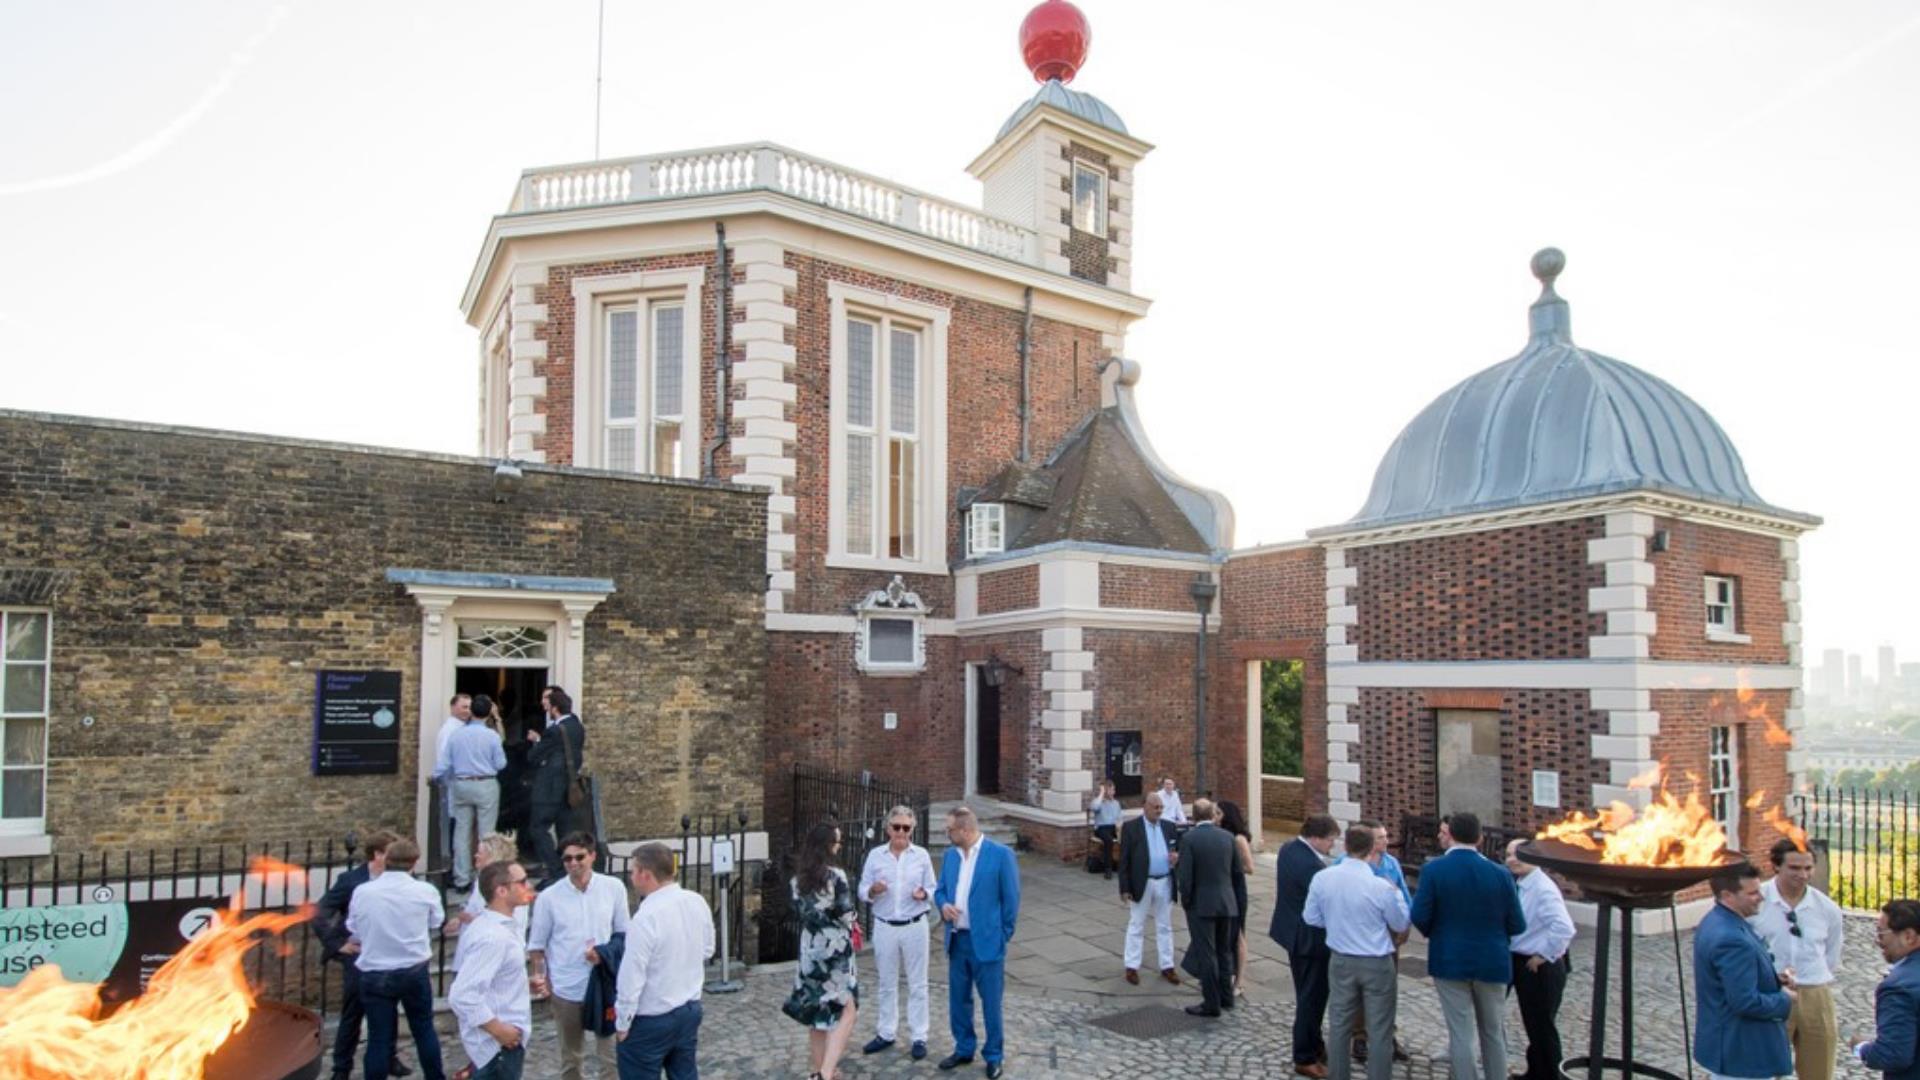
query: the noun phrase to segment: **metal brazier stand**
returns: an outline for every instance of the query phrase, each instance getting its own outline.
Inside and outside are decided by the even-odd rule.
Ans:
[[[1738,855],[1726,854],[1715,864],[1677,867],[1601,864],[1597,853],[1562,841],[1535,839],[1522,844],[1517,851],[1519,859],[1556,873],[1577,885],[1598,907],[1594,964],[1589,1054],[1562,1062],[1562,1075],[1570,1080],[1600,1080],[1604,1071],[1616,1070],[1623,1080],[1643,1077],[1655,1080],[1682,1080],[1675,1074],[1634,1060],[1633,967],[1632,915],[1635,910],[1672,909],[1674,894],[1703,881],[1727,867],[1746,861]],[[1618,1059],[1604,1056],[1605,1021],[1607,1012],[1611,929],[1615,910],[1620,916],[1621,1047]],[[1684,970],[1680,970],[1676,924],[1676,973],[1682,985],[1682,1030],[1686,1033]]]

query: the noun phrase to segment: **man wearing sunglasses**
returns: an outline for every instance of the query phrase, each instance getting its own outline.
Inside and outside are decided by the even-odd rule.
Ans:
[[[1771,951],[1776,972],[1792,972],[1799,993],[1786,1024],[1798,1080],[1832,1080],[1839,1040],[1832,985],[1839,970],[1844,939],[1843,916],[1836,902],[1809,885],[1814,866],[1813,856],[1790,839],[1780,839],[1768,853],[1776,874],[1761,886],[1761,910],[1749,922]]]
[[[597,1076],[609,1080],[615,1076],[615,1039],[599,1035],[599,1017],[582,1016],[593,970],[600,962],[598,947],[627,932],[630,920],[626,888],[618,878],[593,872],[596,843],[590,835],[575,832],[560,844],[565,877],[540,892],[534,904],[528,947],[534,975],[535,993],[550,992],[554,1022],[560,1033],[561,1080],[583,1080],[582,1063],[587,1022],[594,1023]]]
[[[870,903],[873,917],[873,944],[879,984],[876,1036],[862,1048],[867,1055],[890,1048],[896,1040],[898,1020],[898,978],[904,969],[908,987],[908,1023],[913,1060],[925,1058],[929,1026],[928,991],[929,922],[926,918],[937,882],[927,850],[912,842],[917,816],[905,805],[894,807],[888,815],[887,843],[873,848],[866,857],[857,895]]]

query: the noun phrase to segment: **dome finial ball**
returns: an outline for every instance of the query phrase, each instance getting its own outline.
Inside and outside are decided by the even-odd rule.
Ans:
[[[1090,24],[1082,12],[1066,0],[1045,0],[1030,11],[1020,25],[1019,40],[1023,59],[1038,82],[1053,80],[1069,83],[1085,61],[1091,42]]]
[[[1531,269],[1534,276],[1549,290],[1553,287],[1554,281],[1564,269],[1566,261],[1564,253],[1556,247],[1546,247],[1535,253],[1531,261]]]

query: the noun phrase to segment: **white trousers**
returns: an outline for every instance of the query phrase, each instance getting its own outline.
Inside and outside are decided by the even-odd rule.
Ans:
[[[908,985],[908,1025],[912,1041],[927,1041],[929,1027],[928,971],[930,915],[906,926],[893,926],[875,917],[873,946],[878,979],[876,1036],[891,1041],[896,1037],[898,1026],[898,980],[904,969]]]
[[[1150,913],[1155,923],[1157,956],[1160,970],[1174,968],[1176,964],[1172,918],[1172,882],[1169,876],[1147,880],[1144,895],[1131,904],[1124,948],[1124,964],[1127,969],[1139,969],[1143,958],[1145,923]]]

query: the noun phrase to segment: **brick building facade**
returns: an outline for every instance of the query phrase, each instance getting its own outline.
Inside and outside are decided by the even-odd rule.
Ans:
[[[606,833],[621,838],[676,835],[681,813],[743,807],[762,820],[761,716],[766,634],[761,609],[765,495],[737,487],[529,466],[513,491],[497,501],[493,461],[110,422],[0,412],[0,608],[18,625],[49,625],[44,703],[9,693],[5,854],[82,854],[131,848],[332,838],[381,826],[424,830],[431,748],[454,686],[517,675],[574,689],[590,729],[588,762],[602,790]],[[364,775],[316,775],[316,673],[325,670],[399,673],[398,769]],[[510,629],[528,632],[511,670],[473,647]]]

